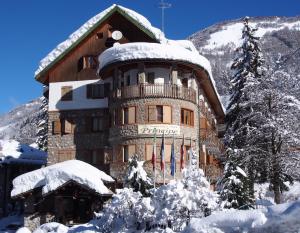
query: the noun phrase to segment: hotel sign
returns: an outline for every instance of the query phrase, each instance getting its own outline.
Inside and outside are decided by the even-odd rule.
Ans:
[[[144,125],[138,125],[138,134],[154,135],[156,130],[156,135],[163,135],[163,134],[172,136],[173,135],[180,135],[180,126],[176,125],[172,125],[154,124],[146,124]]]

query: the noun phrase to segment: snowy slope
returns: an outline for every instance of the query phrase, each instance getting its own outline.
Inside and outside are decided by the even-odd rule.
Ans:
[[[262,48],[266,61],[267,66],[273,67],[278,71],[282,71],[282,83],[278,83],[278,87],[299,99],[300,97],[300,49],[300,17],[255,17],[250,19],[250,25],[257,27],[257,36],[261,37]],[[235,55],[235,50],[241,43],[241,35],[243,26],[242,19],[232,20],[233,21],[222,22],[211,26],[205,29],[195,33],[188,38],[193,42],[201,54],[207,58],[211,62],[213,75],[216,81],[218,90],[221,95],[227,95],[228,93],[230,70],[230,66]]]
[[[14,139],[22,143],[30,144],[34,142],[36,138],[37,125],[39,121],[39,118],[41,113],[39,109],[41,105],[41,101],[39,98],[34,100],[20,106],[1,116],[0,117],[0,140]]]

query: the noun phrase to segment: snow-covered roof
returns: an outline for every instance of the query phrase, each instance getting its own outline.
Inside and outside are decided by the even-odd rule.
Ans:
[[[111,14],[116,11],[117,11],[129,19],[133,21],[145,30],[147,33],[152,35],[157,41],[161,41],[165,40],[163,32],[157,28],[153,27],[149,21],[143,16],[134,11],[119,5],[113,4],[112,6],[106,9],[90,19],[85,23],[77,30],[69,36],[69,38],[61,43],[49,53],[46,57],[41,60],[38,68],[35,72],[35,76],[37,76],[52,63],[60,59],[66,51],[76,45],[84,38],[88,35],[88,33],[101,23]]]
[[[111,195],[112,193],[104,184],[103,182],[114,182],[113,178],[102,171],[86,163],[79,160],[70,160],[52,165],[33,171],[24,174],[17,177],[13,180],[13,189],[10,196],[14,197],[40,187],[42,188],[42,194],[44,195],[50,192],[55,190],[70,181],[74,181],[81,185],[85,186],[101,195]]]
[[[99,71],[108,65],[118,62],[124,61],[135,60],[149,60],[154,59],[169,60],[174,61],[185,62],[199,66],[205,69],[209,75],[208,75],[220,104],[224,113],[225,109],[223,106],[214,81],[212,74],[210,62],[203,56],[201,56],[195,47],[192,42],[185,40],[166,40],[159,43],[135,42],[136,43],[119,44],[117,43],[112,47],[104,51],[99,57]]]
[[[10,162],[18,163],[39,164],[41,165],[46,164],[47,158],[47,153],[31,146],[25,144],[21,144],[21,143],[15,140],[0,140],[0,163],[12,163]]]

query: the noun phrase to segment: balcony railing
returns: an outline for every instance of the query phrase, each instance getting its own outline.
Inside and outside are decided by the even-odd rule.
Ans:
[[[155,97],[164,98],[171,98],[187,100],[196,103],[197,98],[196,97],[196,91],[193,89],[170,84],[140,84],[138,85],[132,85],[123,87],[112,91],[111,98],[113,100],[121,99],[144,98],[157,98]]]

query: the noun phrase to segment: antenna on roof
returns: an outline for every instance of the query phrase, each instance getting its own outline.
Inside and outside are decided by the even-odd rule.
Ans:
[[[164,0],[160,0],[162,1],[159,3],[159,8],[161,8],[162,12],[162,32],[164,32],[164,10],[171,7],[172,5],[169,3],[164,2]]]

